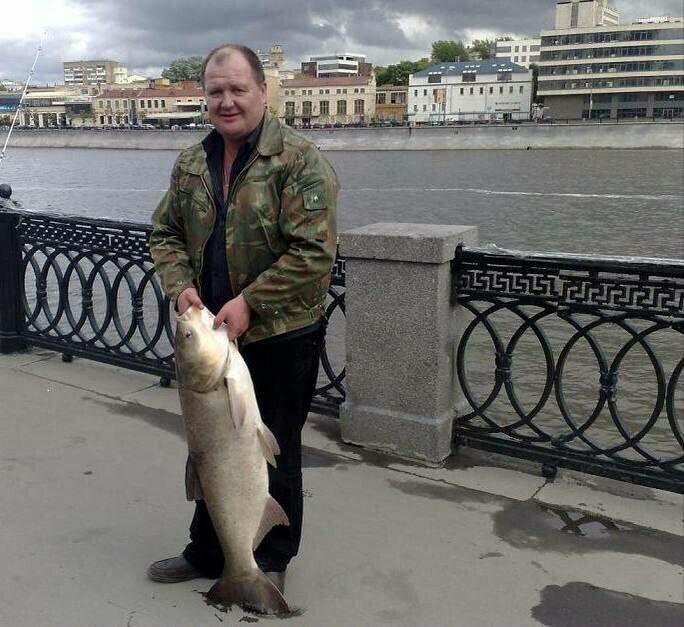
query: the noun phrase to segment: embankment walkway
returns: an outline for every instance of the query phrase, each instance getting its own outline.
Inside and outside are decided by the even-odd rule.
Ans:
[[[340,444],[336,421],[313,415],[305,431],[305,517],[303,547],[288,576],[287,599],[305,612],[287,624],[317,627],[398,626],[512,627],[534,625],[561,627],[592,625],[608,626],[681,625],[683,607],[681,496],[562,473],[548,484],[527,465],[505,466],[498,458],[459,451],[444,468],[426,468]],[[160,389],[155,378],[81,360],[65,365],[55,353],[36,352],[0,357],[0,466],[3,475],[0,485],[0,625],[15,627],[192,627],[264,622],[237,609],[225,614],[205,605],[199,592],[209,589],[208,579],[169,585],[154,584],[144,577],[149,562],[175,554],[184,546],[192,507],[184,500],[183,479],[185,451],[175,389]]]

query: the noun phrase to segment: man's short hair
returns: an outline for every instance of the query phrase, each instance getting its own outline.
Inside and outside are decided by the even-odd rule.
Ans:
[[[256,53],[250,48],[241,44],[226,43],[211,50],[202,63],[200,80],[203,87],[206,86],[204,82],[206,67],[211,60],[215,58],[217,63],[221,64],[230,53],[236,51],[241,53],[250,66],[252,71],[255,82],[260,85],[265,83],[265,76],[262,63]]]

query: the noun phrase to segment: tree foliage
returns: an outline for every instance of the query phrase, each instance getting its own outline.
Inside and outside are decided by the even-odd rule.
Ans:
[[[194,56],[185,58],[179,58],[172,61],[169,68],[165,68],[162,72],[162,77],[174,82],[179,82],[185,80],[191,80],[199,82],[200,80],[201,67],[203,60],[203,56]]]
[[[469,48],[469,52],[472,56],[476,56],[480,59],[488,59],[492,57],[492,49],[495,45],[495,41],[487,39],[482,40],[476,39],[471,44]]]
[[[469,55],[467,50],[462,41],[446,40],[439,40],[432,43],[432,61],[437,62],[449,62],[464,61],[468,59]]]
[[[407,60],[401,61],[397,64],[380,67],[375,67],[376,85],[408,85],[409,75],[422,70],[429,66],[431,62],[429,58],[423,58],[417,61],[411,61]]]

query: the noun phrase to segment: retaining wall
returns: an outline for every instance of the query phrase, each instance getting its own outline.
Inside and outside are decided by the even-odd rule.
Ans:
[[[599,148],[663,148],[684,149],[684,122],[613,123],[600,124],[532,124],[481,126],[420,127],[317,129],[301,131],[324,151],[502,149]],[[61,147],[125,149],[156,149],[179,150],[200,141],[208,131],[140,131],[118,130],[42,130],[14,130],[10,145],[18,147]],[[0,137],[0,142],[4,142],[4,132]]]

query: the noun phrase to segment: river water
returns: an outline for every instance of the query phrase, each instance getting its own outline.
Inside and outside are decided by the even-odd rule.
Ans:
[[[477,225],[481,243],[493,242],[505,248],[586,253],[678,258],[684,257],[684,154],[675,150],[577,150],[489,151],[327,152],[342,182],[338,218],[340,230],[377,222],[397,222]],[[164,191],[177,152],[149,150],[43,149],[10,148],[0,171],[0,181],[13,185],[13,198],[31,210],[146,222]],[[634,348],[620,370],[619,406],[632,430],[639,430],[652,410],[658,379],[643,348]],[[578,346],[569,360],[564,388],[567,404],[579,423],[592,412],[600,388],[596,360],[587,346]],[[516,352],[514,378],[519,399],[529,411],[544,388],[543,356],[531,333]],[[485,333],[470,344],[466,365],[474,394],[485,399],[493,383],[493,353]],[[667,377],[682,354],[682,336],[669,331],[653,339]],[[663,415],[646,444],[668,455],[681,452]],[[331,324],[329,349],[334,367],[339,371],[344,365],[344,323]],[[592,428],[602,445],[622,440],[606,409]],[[556,433],[568,430],[551,403],[537,421]],[[602,341],[610,358],[629,338],[618,329],[608,329]],[[568,338],[569,330],[551,319],[549,330],[556,356]],[[511,335],[512,321],[503,319],[498,322],[502,335]],[[490,411],[505,416],[511,405],[497,402]],[[680,412],[683,399],[680,391],[676,399]]]

